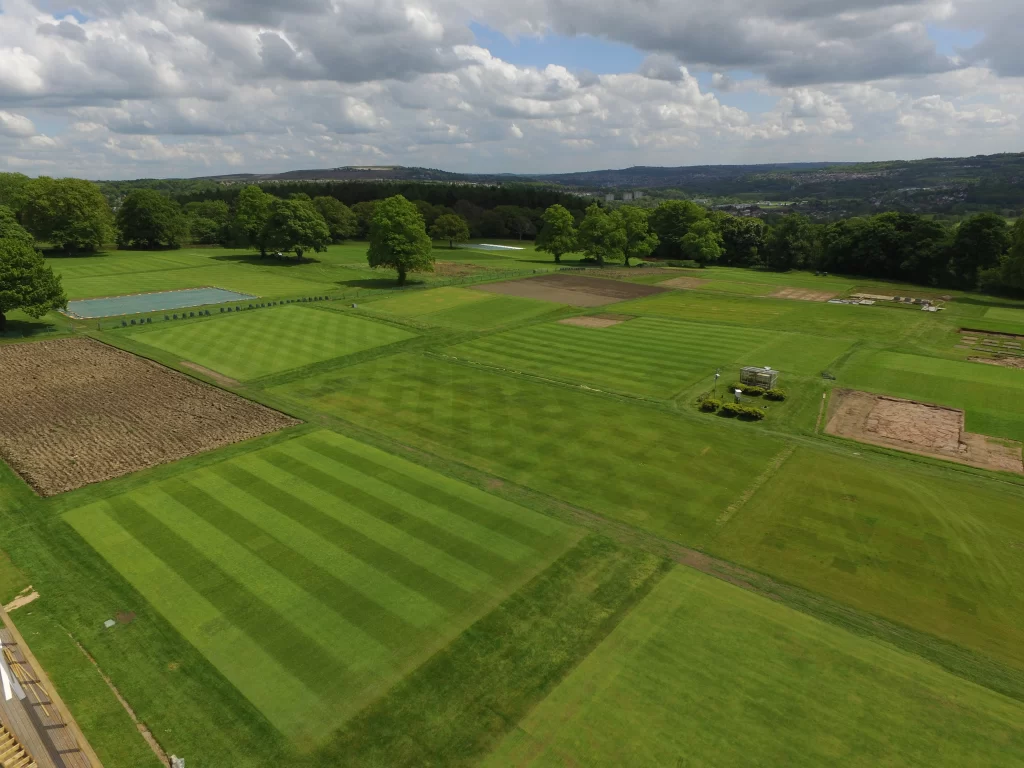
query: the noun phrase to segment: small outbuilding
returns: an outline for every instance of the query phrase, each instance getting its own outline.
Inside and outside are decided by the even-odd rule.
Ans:
[[[740,382],[745,385],[760,387],[766,389],[772,389],[776,387],[779,372],[767,366],[765,367],[745,367],[741,369],[740,376]]]

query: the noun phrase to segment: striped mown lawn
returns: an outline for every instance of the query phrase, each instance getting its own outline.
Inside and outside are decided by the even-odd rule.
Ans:
[[[299,367],[412,338],[416,334],[392,326],[335,312],[320,311],[300,306],[286,306],[177,325],[163,325],[134,334],[133,340],[171,353],[236,379],[246,380]]]
[[[483,338],[452,347],[447,351],[457,357],[624,393],[667,399],[705,378],[709,380],[719,366],[728,380],[737,378],[739,366],[770,364],[789,373],[815,373],[849,346],[847,342],[771,332],[759,329],[689,322],[653,317],[642,317],[612,327],[595,329],[554,323],[533,326]]]
[[[365,310],[372,313],[414,318],[420,322],[438,326],[462,329],[479,329],[494,328],[514,322],[525,320],[558,310],[560,305],[518,297],[502,296],[463,288],[444,287],[422,291],[418,291],[366,304]]]
[[[334,433],[318,432],[70,511],[64,518],[281,731],[301,745],[317,744],[350,716],[572,546],[582,533],[559,522]]]

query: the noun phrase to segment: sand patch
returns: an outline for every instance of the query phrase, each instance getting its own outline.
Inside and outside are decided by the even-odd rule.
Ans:
[[[658,283],[659,286],[680,289],[694,289],[699,288],[710,281],[706,279],[689,277],[677,277]]]
[[[621,324],[626,321],[619,319],[611,319],[594,316],[583,316],[563,319],[558,321],[559,324],[588,328],[598,329],[605,328]]]
[[[3,610],[8,613],[30,604],[39,598],[40,594],[30,585],[17,596],[9,603],[3,607]]]
[[[971,357],[967,360],[974,362],[1008,368],[1024,370],[1024,357],[982,358],[984,357]]]
[[[1021,443],[965,432],[964,427],[964,412],[958,409],[851,390],[839,389],[833,391],[825,432],[829,434],[851,438],[861,442],[893,448],[915,454],[945,459],[988,469],[1024,473]]]
[[[0,346],[0,436],[0,456],[41,495],[49,496],[242,441],[300,423],[291,417],[201,382],[159,364],[90,339],[63,339]]]
[[[795,300],[824,302],[836,297],[839,293],[787,287],[778,289],[767,296],[770,298],[777,298]]]

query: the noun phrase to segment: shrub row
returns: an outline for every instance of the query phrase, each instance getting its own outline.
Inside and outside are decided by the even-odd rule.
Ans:
[[[787,396],[785,390],[777,388],[766,390],[764,395],[765,399],[776,401],[784,401]]]
[[[764,410],[756,407],[733,403],[727,403],[721,406],[720,413],[725,416],[730,417],[737,417],[746,420],[756,421],[764,419],[767,416]]]
[[[769,389],[754,385],[746,385],[737,383],[732,385],[730,391],[738,389],[745,395],[753,397],[757,397],[764,396],[767,400],[782,401],[786,399],[786,394],[785,390],[779,388]]]

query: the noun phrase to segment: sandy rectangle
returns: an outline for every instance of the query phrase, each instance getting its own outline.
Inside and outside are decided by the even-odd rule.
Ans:
[[[623,323],[625,320],[603,318],[595,316],[584,316],[563,319],[558,321],[558,323],[568,325],[587,328],[593,328],[597,329],[611,327]]]
[[[0,346],[0,404],[0,456],[41,495],[49,496],[245,440],[300,423],[296,419],[201,382],[159,364],[90,339],[63,339]]]
[[[839,295],[835,292],[830,292],[788,287],[782,287],[767,296],[770,298],[777,298],[806,301],[814,301],[825,302]]]
[[[687,277],[678,277],[659,282],[658,286],[680,289],[694,289],[699,288],[710,281],[706,279]]]
[[[559,273],[528,278],[473,286],[472,289],[545,301],[579,307],[594,307],[648,296],[664,292],[669,289],[649,285],[629,283],[613,279],[597,278]]]
[[[941,458],[988,469],[1024,473],[1021,444],[1013,441],[996,439],[964,431],[964,412],[959,409],[845,389],[835,389],[830,402],[826,433],[851,438],[865,443],[888,447],[920,455]]]

